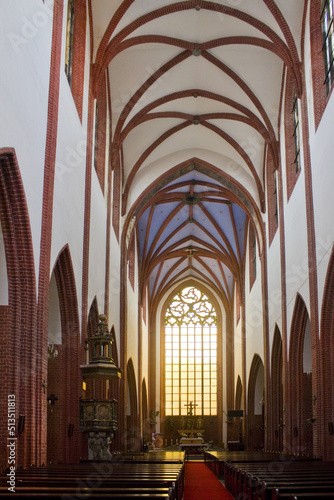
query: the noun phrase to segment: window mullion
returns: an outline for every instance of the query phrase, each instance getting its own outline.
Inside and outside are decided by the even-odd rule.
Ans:
[[[170,383],[171,387],[165,400],[171,410],[167,412],[173,416],[180,415],[185,415],[187,409],[184,405],[192,401],[196,404],[193,414],[197,416],[202,415],[217,414],[217,382],[216,378],[217,364],[217,338],[216,325],[214,329],[212,325],[216,324],[216,315],[212,305],[204,294],[195,288],[186,288],[175,296],[166,311],[165,323],[169,325],[171,333],[168,337],[168,349],[171,349],[171,359],[168,353],[166,358],[170,360],[171,364],[169,377],[165,387]],[[211,388],[213,380],[215,381],[215,389]],[[213,364],[216,365],[213,371]],[[215,359],[214,363],[211,358]]]

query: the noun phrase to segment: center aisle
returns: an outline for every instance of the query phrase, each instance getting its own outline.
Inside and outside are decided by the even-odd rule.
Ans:
[[[220,499],[233,500],[233,498],[227,490],[210,469],[206,466],[204,462],[189,462],[185,464],[184,500],[213,500]]]

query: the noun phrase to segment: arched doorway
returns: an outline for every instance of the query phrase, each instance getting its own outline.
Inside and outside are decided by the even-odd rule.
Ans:
[[[289,367],[290,391],[290,398],[289,407],[291,446],[290,452],[299,455],[313,455],[313,441],[314,407],[316,402],[313,398],[312,383],[312,361],[311,328],[310,321],[307,309],[305,303],[299,294],[296,299],[291,327]]]
[[[126,379],[127,381],[127,392],[126,415],[126,446],[128,452],[135,452],[141,450],[141,436],[139,435],[138,414],[137,391],[136,380],[134,368],[132,359],[130,358],[127,365]]]
[[[48,462],[73,462],[78,461],[81,454],[81,446],[82,438],[79,428],[79,399],[81,395],[81,379],[79,353],[80,344],[78,307],[74,275],[69,248],[65,246],[57,259],[51,279],[49,297],[49,331],[47,392],[46,396],[47,408],[47,456]]]
[[[270,449],[277,451],[283,451],[283,431],[284,427],[283,410],[283,387],[282,344],[282,340],[280,332],[276,325],[273,341],[271,360],[271,381],[270,379],[271,387],[271,430],[270,434],[271,444]]]
[[[147,389],[145,377],[142,382],[142,418],[143,440],[143,446],[150,441],[151,438],[150,433],[150,425],[148,415],[148,404]]]
[[[238,441],[242,450],[244,445],[243,424],[243,418],[239,417],[235,417],[233,420],[233,435],[229,438],[233,441]],[[245,410],[242,406],[242,397],[243,391],[242,384],[240,376],[238,376],[237,381],[235,395],[235,410]]]
[[[248,389],[248,401],[247,424],[247,448],[251,450],[256,449],[263,449],[264,445],[264,365],[259,355],[255,354],[252,363],[250,371]]]

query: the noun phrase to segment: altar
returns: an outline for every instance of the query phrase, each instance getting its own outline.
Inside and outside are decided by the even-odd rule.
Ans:
[[[181,436],[179,444],[179,451],[192,451],[203,450],[208,449],[208,444],[204,442],[203,435],[205,431],[202,427],[203,423],[201,416],[197,418],[196,427],[195,426],[193,411],[197,405],[191,401],[186,405],[189,409],[187,414],[187,418],[184,422],[183,428],[178,431]]]
[[[204,443],[204,439],[201,437],[195,437],[197,438],[191,437],[182,437],[180,440],[179,446],[179,450],[181,451],[192,450],[203,450],[208,448],[208,444]]]

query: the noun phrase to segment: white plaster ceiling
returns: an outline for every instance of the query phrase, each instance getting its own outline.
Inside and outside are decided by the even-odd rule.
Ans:
[[[225,186],[235,183],[235,190],[230,202],[234,208],[225,219],[219,216],[219,202],[211,200],[211,213],[218,226],[221,240],[229,232],[228,239],[233,240],[230,258],[235,259],[237,241],[228,229],[234,214],[235,233],[242,242],[237,270],[231,268],[231,262],[224,262],[217,280],[205,270],[206,281],[225,290],[227,298],[243,267],[244,236],[249,216],[257,228],[266,210],[265,183],[265,153],[271,146],[277,153],[279,114],[283,74],[286,66],[298,73],[301,42],[301,32],[304,4],[303,0],[234,0],[173,2],[165,0],[92,0],[91,4],[94,36],[94,59],[97,71],[108,71],[110,87],[113,148],[122,149],[123,166],[123,215],[136,213],[137,232],[145,232],[147,241],[153,240],[149,232],[166,223],[166,248],[170,232],[167,226],[176,222],[168,219],[175,206],[163,199],[164,213],[154,227],[144,226],[143,213],[152,209],[151,198],[157,200],[169,181],[162,177],[188,160],[193,173],[186,191],[190,192],[196,181],[207,181],[210,177],[202,165],[212,165],[221,176],[219,181],[227,174]],[[158,294],[159,286],[157,275],[163,276],[174,262],[175,256],[166,254],[162,270],[158,271],[161,261],[144,263],[148,244],[140,239],[141,266],[148,265],[151,275],[146,278],[156,284],[150,288],[152,294]],[[198,241],[197,268],[193,259],[185,259],[180,270],[185,275],[193,275],[204,269],[213,255],[206,255],[203,246],[208,248],[207,240],[202,246]],[[186,224],[178,236],[185,250],[192,245],[189,241],[189,228]],[[149,185],[154,190],[155,196],[146,196]],[[176,280],[170,273],[170,280],[166,282],[169,286]],[[224,194],[224,200],[229,198],[228,189]],[[214,235],[215,245],[220,236]],[[157,178],[162,185],[155,184]],[[231,272],[226,272],[226,264]]]

